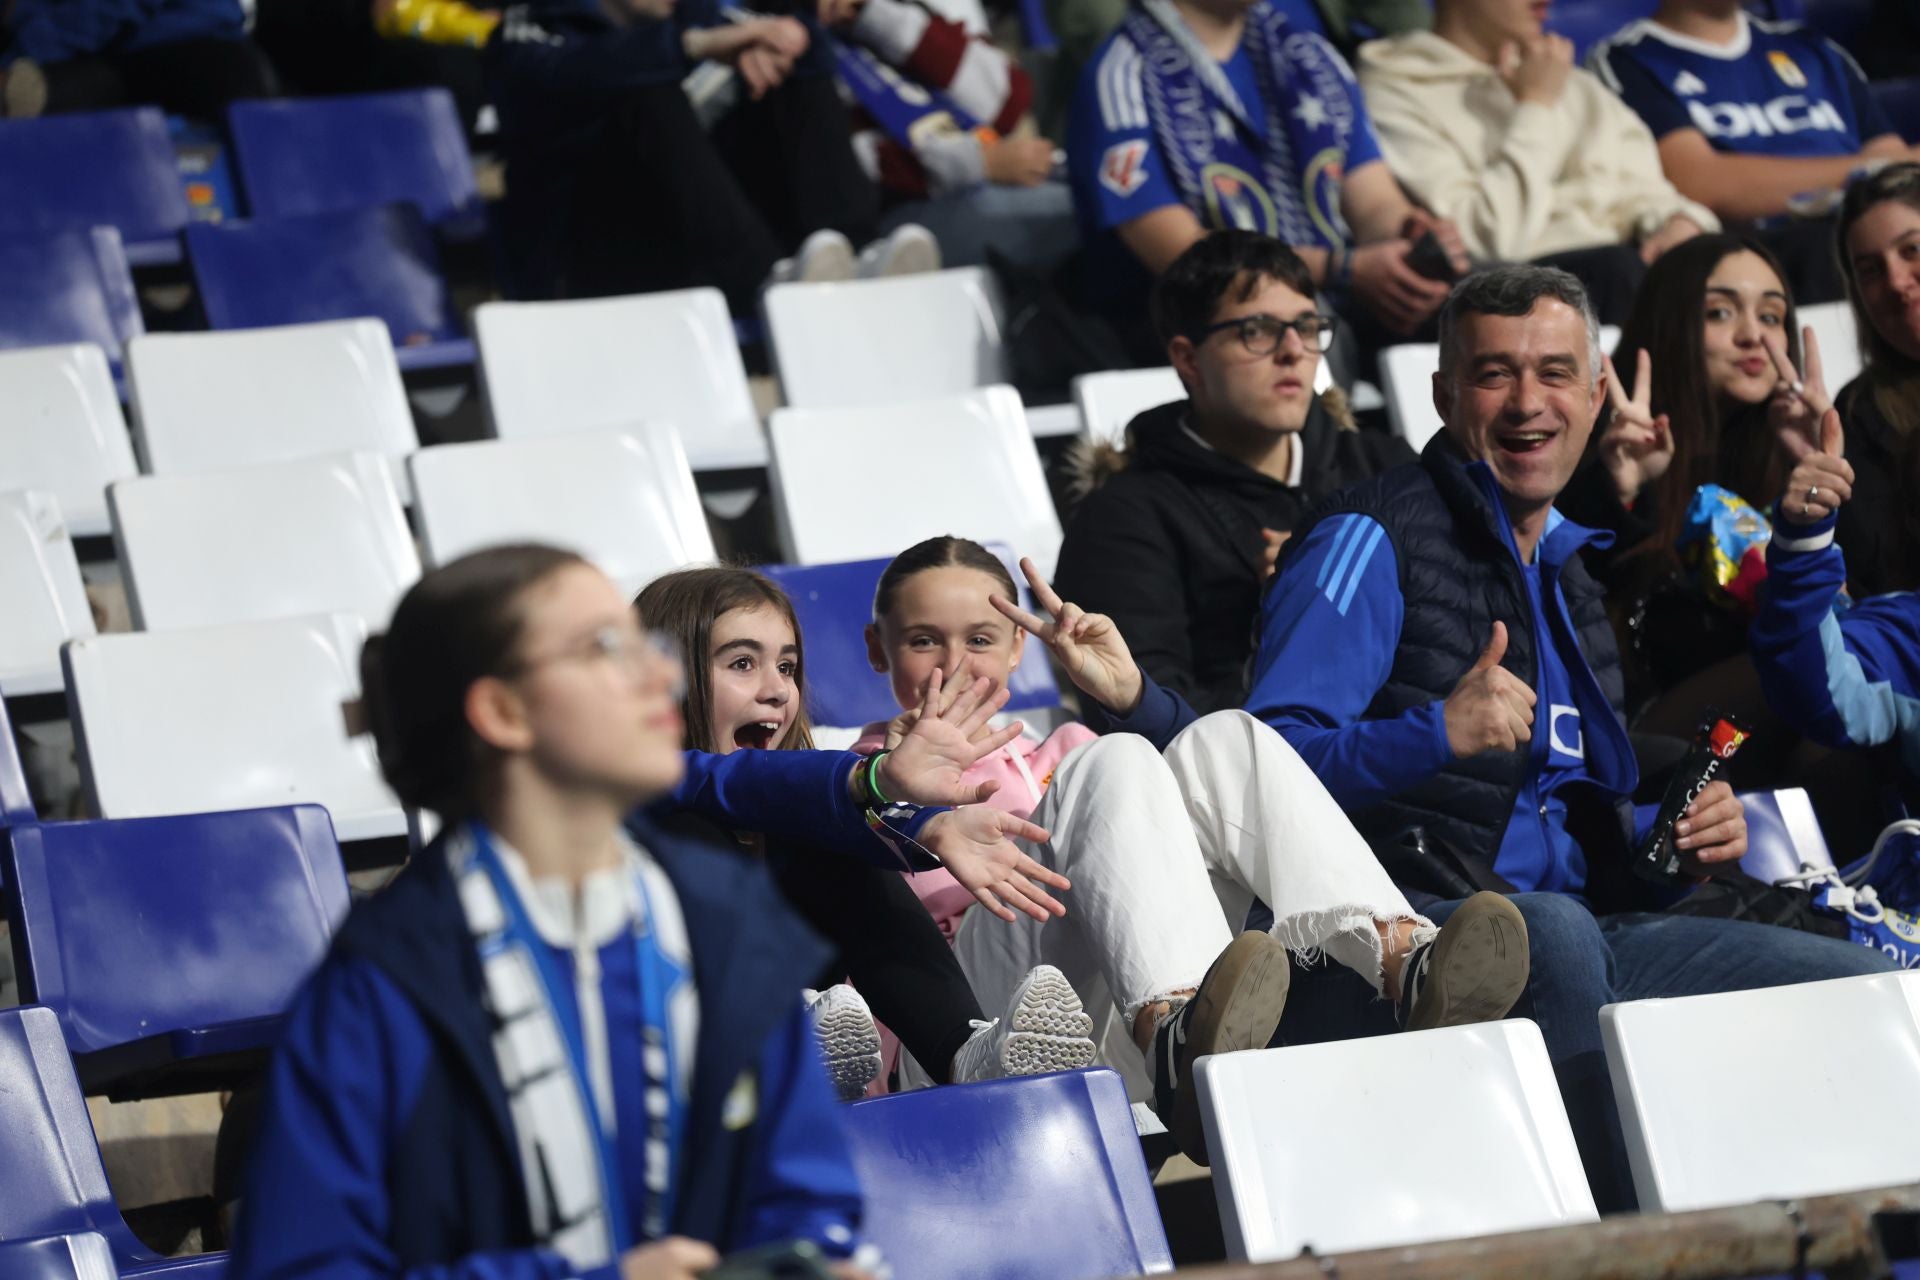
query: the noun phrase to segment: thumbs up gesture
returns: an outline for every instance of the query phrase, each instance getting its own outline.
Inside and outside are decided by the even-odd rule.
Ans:
[[[1530,741],[1537,696],[1527,684],[1500,666],[1509,642],[1505,623],[1495,621],[1488,645],[1472,668],[1464,675],[1444,703],[1444,719],[1449,746],[1456,758],[1467,758],[1491,751],[1514,751]]]
[[[1829,406],[1820,419],[1817,448],[1798,432],[1782,432],[1779,439],[1796,462],[1778,506],[1783,518],[1790,523],[1812,525],[1824,520],[1850,499],[1855,472],[1845,458],[1844,430],[1837,410]]]

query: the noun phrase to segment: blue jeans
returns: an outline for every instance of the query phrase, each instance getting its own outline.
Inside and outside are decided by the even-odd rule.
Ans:
[[[1605,1004],[1638,999],[1708,994],[1892,971],[1899,966],[1878,951],[1845,941],[1756,923],[1671,914],[1623,914],[1596,918],[1579,899],[1557,893],[1522,893],[1511,897],[1528,925],[1531,967],[1528,987],[1510,1014],[1537,1022],[1556,1073],[1597,1204],[1602,1213],[1633,1209],[1635,1201],[1599,1029],[1598,1011]],[[1295,988],[1275,1043],[1301,1043],[1391,1032],[1395,1026],[1392,1013],[1357,976],[1323,964],[1295,972]],[[1437,903],[1424,913],[1443,926],[1460,902]]]
[[[888,211],[881,221],[883,233],[907,222],[921,223],[940,241],[945,267],[985,265],[987,248],[994,248],[1018,264],[1044,274],[1052,272],[1080,243],[1069,189],[1064,182],[1048,181],[1031,188],[982,183],[963,191],[928,200],[909,202]]]

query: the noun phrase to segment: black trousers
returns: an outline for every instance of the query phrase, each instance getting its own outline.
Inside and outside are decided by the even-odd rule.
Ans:
[[[1586,288],[1601,324],[1624,326],[1631,311],[1633,299],[1647,271],[1636,245],[1618,244],[1565,251],[1536,259],[1536,264],[1559,268],[1575,276]]]
[[[827,77],[796,77],[755,103],[743,100],[708,134],[677,84],[636,90],[603,126],[591,148],[582,156],[509,162],[509,201],[552,202],[555,192],[569,192],[563,249],[521,281],[523,290],[537,296],[596,296],[712,285],[721,289],[736,314],[751,314],[770,268],[815,230],[836,229],[859,245],[872,237],[879,214],[879,193],[852,153],[845,109]],[[532,222],[546,221],[534,208]]]
[[[253,37],[268,56],[290,92],[309,94],[344,94],[443,86],[453,94],[466,127],[471,130],[487,100],[482,51],[462,45],[442,45],[419,40],[382,38],[375,30],[371,5],[364,0],[256,0]]]
[[[128,52],[89,56],[43,65],[48,95],[47,114],[152,104],[169,113],[201,120],[222,121],[227,104],[237,100],[272,96],[276,91],[274,76],[266,58],[250,40],[209,38],[179,41]]]
[[[1837,222],[1833,215],[1819,218],[1793,219],[1782,227],[1756,232],[1757,237],[1770,247],[1780,260],[1796,306],[1845,300],[1845,284],[1835,239]]]

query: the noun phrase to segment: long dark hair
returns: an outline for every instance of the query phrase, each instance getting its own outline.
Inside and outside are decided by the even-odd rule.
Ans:
[[[1010,573],[999,558],[980,544],[965,538],[944,535],[922,541],[897,555],[883,571],[876,588],[873,613],[875,623],[881,622],[892,609],[902,584],[918,574],[933,569],[953,567],[973,569],[991,576],[1002,589],[1007,599],[1018,600],[1018,593]]]
[[[1836,247],[1865,362],[1866,376],[1863,385],[1870,392],[1881,417],[1903,435],[1913,437],[1920,426],[1920,366],[1893,347],[1874,325],[1865,306],[1848,243],[1852,228],[1869,210],[1894,200],[1920,211],[1920,164],[1906,162],[1890,165],[1848,187],[1836,220]],[[1848,406],[1842,405],[1843,418],[1847,416]]]
[[[426,574],[404,594],[384,634],[368,639],[360,658],[363,697],[383,776],[406,807],[433,811],[449,824],[475,816],[490,754],[466,720],[465,702],[469,688],[480,679],[512,673],[525,627],[525,593],[561,570],[587,563],[575,553],[537,544],[503,545],[471,553]]]
[[[1766,509],[1784,481],[1787,469],[1767,424],[1765,404],[1738,407],[1725,413],[1706,377],[1703,307],[1707,284],[1718,265],[1733,253],[1752,252],[1769,266],[1788,295],[1785,338],[1790,357],[1798,368],[1801,357],[1798,321],[1786,275],[1774,253],[1755,238],[1731,234],[1703,234],[1665,252],[1646,273],[1614,356],[1614,366],[1631,391],[1639,350],[1652,353],[1651,410],[1669,415],[1675,449],[1672,463],[1653,489],[1657,529],[1639,551],[1672,556],[1693,493],[1702,484],[1717,483],[1734,491],[1758,508]]]
[[[713,740],[712,721],[713,687],[711,667],[712,632],[715,621],[732,610],[771,607],[783,617],[793,631],[795,646],[796,717],[778,747],[782,749],[812,749],[814,745],[806,707],[805,650],[800,624],[790,598],[778,584],[761,574],[745,568],[723,566],[689,569],[668,574],[647,585],[634,602],[643,624],[673,637],[682,651],[687,690],[681,706],[688,749],[714,753],[724,748]]]

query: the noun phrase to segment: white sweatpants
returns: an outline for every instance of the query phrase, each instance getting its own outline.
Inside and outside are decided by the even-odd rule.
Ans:
[[[1141,1007],[1195,986],[1238,930],[1255,895],[1273,907],[1275,937],[1303,958],[1324,952],[1382,987],[1381,942],[1374,921],[1413,921],[1416,944],[1433,935],[1433,925],[1416,915],[1318,779],[1277,732],[1240,711],[1205,716],[1178,736],[1163,757],[1137,735],[1111,734],[1066,756],[1031,817],[1052,834],[1049,842],[1023,846],[1036,860],[1071,879],[1066,917],[1043,923],[1024,916],[1009,924],[980,909],[968,911],[955,935],[955,952],[984,1009],[991,1013],[1003,1008],[1021,979],[1035,964],[1054,964],[1072,982],[1093,1018],[1102,1058],[1138,1084],[1142,1058],[1131,1042],[1132,1019]]]

